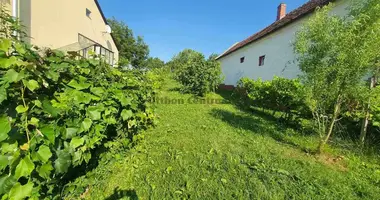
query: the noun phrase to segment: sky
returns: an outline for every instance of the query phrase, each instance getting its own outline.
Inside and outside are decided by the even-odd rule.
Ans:
[[[266,27],[275,21],[277,14],[277,7],[282,2],[287,4],[287,13],[307,2],[307,0],[98,0],[106,17],[109,18],[114,17],[118,20],[123,21],[132,29],[135,35],[142,36],[150,49],[150,56],[159,58],[165,61],[169,61],[174,55],[187,48],[193,49],[202,53],[207,56],[213,53],[221,54],[232,45],[237,42],[241,41]]]

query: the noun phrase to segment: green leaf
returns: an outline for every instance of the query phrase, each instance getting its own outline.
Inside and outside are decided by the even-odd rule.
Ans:
[[[33,187],[33,183],[31,182],[26,183],[28,184],[22,185],[18,182],[11,188],[9,195],[9,199],[12,200],[22,200],[26,198],[26,197],[30,197],[30,196],[32,192]]]
[[[17,82],[24,78],[25,76],[24,72],[22,71],[19,73],[17,72],[13,69],[9,69],[5,75],[4,74],[4,79],[8,81],[10,83]]]
[[[28,80],[30,81],[26,82],[26,87],[33,92],[35,90],[39,88],[40,87],[37,81],[35,80]]]
[[[54,81],[58,81],[58,80],[60,76],[60,74],[54,71],[50,70],[49,69],[46,73],[46,76],[50,79]]]
[[[7,139],[8,138],[8,134],[11,130],[11,126],[7,116],[0,116],[0,142],[1,142]]]
[[[47,125],[49,126],[46,126],[42,128],[40,129],[42,130],[40,130],[43,135],[53,144],[55,144],[55,131],[53,126],[51,125]]]
[[[29,122],[29,124],[36,126],[38,126],[39,122],[39,119],[38,119],[34,117],[32,117]]]
[[[0,104],[7,99],[7,92],[5,86],[6,85],[4,85],[0,87]]]
[[[4,52],[8,52],[10,47],[12,46],[12,41],[10,39],[4,38],[5,39],[1,39],[0,44],[0,50]]]
[[[92,106],[88,108],[87,111],[89,117],[93,120],[100,120],[101,118],[101,110],[99,108],[95,107],[92,107]]]
[[[37,154],[39,159],[44,163],[45,163],[51,158],[52,154],[49,147],[45,145],[41,145],[43,146],[40,146],[38,151]]]
[[[9,57],[11,58],[0,58],[0,68],[4,69],[8,69],[9,68],[13,65],[20,66],[26,65],[27,63],[20,60],[17,57],[13,56]]]
[[[20,105],[16,107],[16,108],[17,113],[21,114],[19,113],[24,113],[28,111],[29,108],[27,106],[25,107],[22,105]]]
[[[42,104],[41,101],[37,100],[35,100],[34,103],[37,107],[42,108]]]
[[[83,90],[88,88],[92,85],[91,84],[83,82],[78,83],[77,81],[73,79],[74,80],[71,80],[68,84],[68,86],[72,87],[78,90]]]
[[[51,117],[57,117],[59,112],[60,111],[56,108],[54,108],[51,104],[49,100],[44,100],[43,99],[42,106],[44,110],[45,111],[50,114],[53,116]]]
[[[0,171],[1,171],[7,167],[9,162],[8,160],[8,156],[2,155],[0,155]]]
[[[13,176],[5,175],[0,178],[0,196],[5,193],[6,193],[15,185],[17,181]]]
[[[50,175],[52,170],[54,169],[51,162],[50,162],[43,164],[44,165],[38,167],[37,170],[37,171],[41,177],[46,179],[50,179]]]
[[[57,152],[57,158],[54,164],[54,168],[55,168],[57,173],[59,174],[66,173],[71,164],[71,157],[70,153],[66,150],[60,150],[58,151]]]
[[[103,88],[99,87],[92,87],[90,90],[92,93],[100,97],[102,97],[105,92]]]
[[[74,137],[78,131],[78,129],[76,128],[66,128],[66,132],[65,139],[70,139]]]
[[[84,144],[84,140],[85,139],[76,137],[72,139],[70,143],[70,147],[71,145],[74,149],[79,147],[80,146]]]
[[[87,131],[91,128],[92,124],[93,123],[91,119],[88,118],[84,119],[84,120],[81,125],[81,130],[83,131]]]
[[[26,156],[25,158],[20,161],[16,168],[15,173],[15,177],[17,180],[21,177],[27,177],[31,174],[35,167],[34,163],[33,163],[29,157],[30,156]]]
[[[126,110],[124,109],[121,114],[122,119],[125,121],[126,121],[132,117],[133,116],[133,112],[130,110]]]

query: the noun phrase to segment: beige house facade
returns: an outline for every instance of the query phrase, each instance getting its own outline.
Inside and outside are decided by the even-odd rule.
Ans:
[[[28,37],[23,39],[27,42],[36,46],[66,51],[76,51],[82,56],[87,58],[90,52],[94,52],[99,55],[102,55],[107,62],[112,65],[117,65],[119,53],[111,33],[111,29],[107,22],[105,17],[97,0],[0,0],[2,5],[10,11],[14,17],[18,17],[25,28],[25,31]]]

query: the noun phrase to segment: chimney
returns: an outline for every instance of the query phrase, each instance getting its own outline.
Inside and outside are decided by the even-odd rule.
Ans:
[[[284,3],[282,3],[278,6],[277,19],[276,21],[280,20],[286,16],[286,8],[288,6]]]

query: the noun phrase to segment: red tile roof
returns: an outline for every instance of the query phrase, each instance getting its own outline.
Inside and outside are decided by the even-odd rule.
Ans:
[[[217,60],[230,54],[266,36],[272,33],[301,18],[314,11],[318,7],[322,7],[334,1],[335,0],[311,0],[306,3],[300,7],[287,14],[284,18],[275,22],[269,26],[257,33],[240,42],[236,44],[217,58]]]

